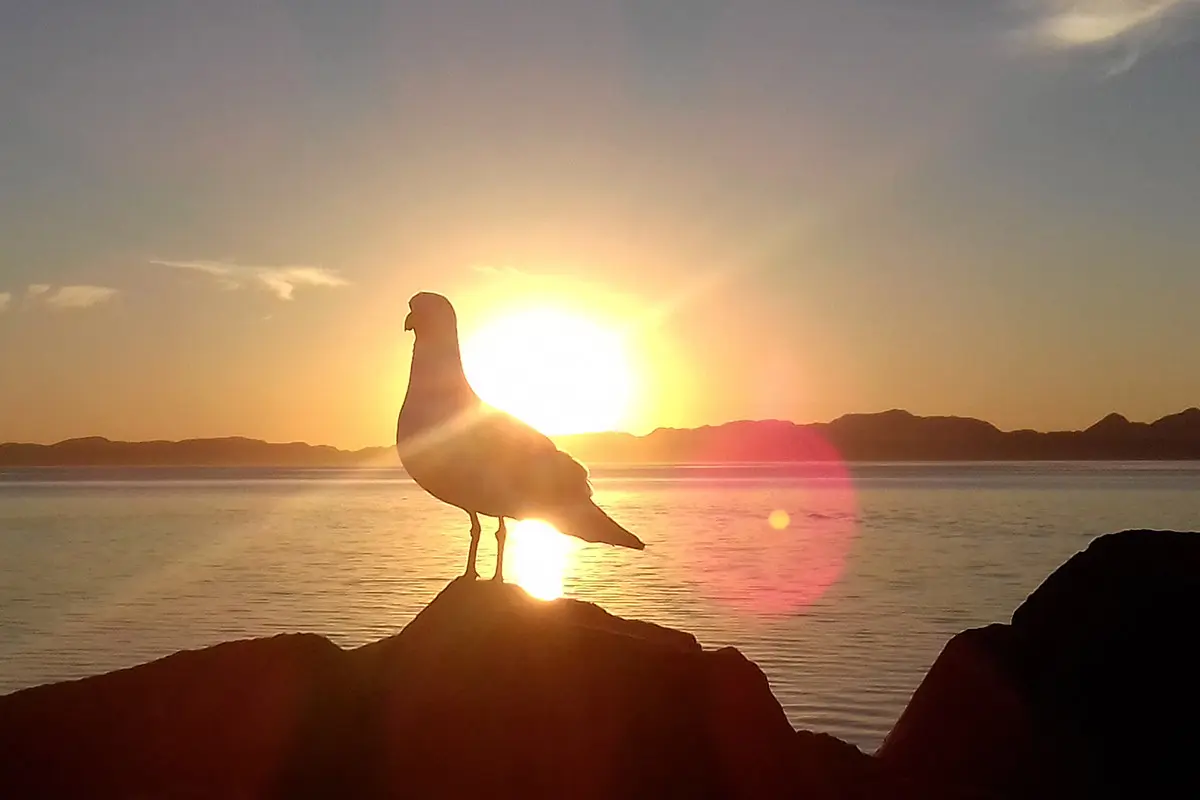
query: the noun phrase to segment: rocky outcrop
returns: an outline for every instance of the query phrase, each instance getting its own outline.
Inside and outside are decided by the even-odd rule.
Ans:
[[[1099,538],[1053,573],[1014,613],[1011,623],[961,633],[947,645],[877,754],[883,766],[911,775],[934,775],[943,780],[962,781],[1011,797],[1200,797],[1200,779],[1191,762],[1200,740],[1195,730],[1200,704],[1194,637],[1200,617],[1200,534],[1157,531],[1128,531]]]
[[[868,757],[831,737],[802,736],[793,731],[760,670],[734,649],[704,651],[690,634],[614,617],[594,605],[568,600],[539,603],[514,586],[461,580],[453,582],[397,636],[348,652],[315,635],[292,635],[184,652],[142,666],[89,679],[35,688],[0,698],[0,797],[464,797],[755,797],[843,795],[839,782],[859,780]],[[803,759],[839,766],[817,774],[801,768]]]
[[[1101,538],[1053,574],[1014,614],[1012,623],[962,633],[948,644],[878,753],[871,757],[825,734],[792,731],[761,670],[733,649],[706,651],[687,633],[611,616],[597,606],[567,599],[543,604],[510,585],[454,581],[402,631],[391,638],[346,651],[316,635],[287,635],[183,652],[136,668],[0,696],[0,797],[175,798],[364,797],[799,798],[1200,797],[1200,783],[1191,768],[1197,698],[1192,637],[1200,597],[1200,534],[1135,531]]]

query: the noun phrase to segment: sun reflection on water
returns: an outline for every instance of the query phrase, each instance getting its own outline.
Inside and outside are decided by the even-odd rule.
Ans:
[[[509,529],[509,537],[506,552],[505,578],[517,584],[534,597],[544,600],[552,600],[562,596],[564,580],[576,547],[574,540],[558,532],[553,526],[541,521],[529,520],[513,523]]]

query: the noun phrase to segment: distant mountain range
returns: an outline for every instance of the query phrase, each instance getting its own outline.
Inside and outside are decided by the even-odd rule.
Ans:
[[[1200,408],[1191,408],[1150,423],[1132,422],[1115,412],[1083,431],[1038,432],[1031,430],[1003,431],[982,420],[958,417],[920,417],[899,409],[875,414],[849,414],[828,423],[800,424],[775,420],[734,422],[691,429],[661,428],[641,437],[623,433],[602,433],[555,437],[559,445],[586,463],[724,463],[812,461],[840,458],[851,461],[1084,460],[1200,460]],[[239,437],[177,441],[121,442],[91,436],[47,445],[16,443],[0,444],[0,467],[71,466],[180,466],[383,467],[399,465],[393,447],[378,447],[352,451],[303,443],[278,444]]]

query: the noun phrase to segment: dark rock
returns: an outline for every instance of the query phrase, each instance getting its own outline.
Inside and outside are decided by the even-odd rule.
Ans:
[[[453,797],[486,791],[514,797],[759,796],[770,788],[788,785],[794,734],[760,670],[734,650],[703,652],[692,636],[652,625],[615,618],[593,605],[568,600],[547,604],[535,603],[513,586],[455,581],[398,636],[358,651],[368,676],[375,729],[369,739],[380,751],[360,764],[372,787],[433,786]],[[460,753],[469,761],[446,756]]]
[[[1120,796],[1163,796],[1155,788],[1176,797],[1200,797],[1200,777],[1189,762],[1200,743],[1195,726],[1200,708],[1200,674],[1194,639],[1200,617],[1200,534],[1141,530],[1100,537],[1052,574],[1014,613],[1012,624],[1021,641],[1025,682],[1032,702],[1042,718],[1054,720],[1082,741],[1096,774]]]
[[[1052,574],[1014,613],[1011,625],[996,625],[958,635],[947,645],[877,754],[885,769],[908,775],[929,776],[989,789],[1004,797],[1200,797],[1200,779],[1189,761],[1200,742],[1194,727],[1200,706],[1193,638],[1200,611],[1200,534],[1157,531],[1128,531],[1099,538]]]
[[[181,653],[130,670],[23,691],[0,699],[0,797],[461,797],[713,797],[846,796],[840,782],[855,780],[868,757],[844,743],[816,743],[793,732],[761,671],[733,648],[705,652],[689,634],[614,617],[594,605],[567,600],[541,604],[514,586],[460,580],[451,584],[397,636],[347,652],[316,636],[283,636]],[[837,751],[841,770],[814,775],[804,768],[805,753]]]
[[[0,698],[0,796],[18,798],[63,797],[268,797],[284,776],[311,755],[306,735],[325,710],[323,693],[339,667],[341,651],[324,638],[311,635],[286,635],[263,640],[226,643],[205,650],[182,652],[142,666],[75,681],[37,687]]]
[[[1011,626],[995,625],[958,634],[947,644],[876,754],[885,770],[951,787],[985,789],[994,797],[1031,798],[1072,797],[1091,772],[1078,767],[1078,750],[1056,729],[1036,724],[1026,690],[1018,680],[1017,645]]]

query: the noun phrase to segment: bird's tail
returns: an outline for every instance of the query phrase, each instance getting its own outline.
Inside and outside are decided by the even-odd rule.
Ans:
[[[645,547],[644,543],[636,536],[619,525],[594,503],[587,501],[558,510],[553,519],[548,520],[561,532],[589,542],[601,543],[641,550]]]

